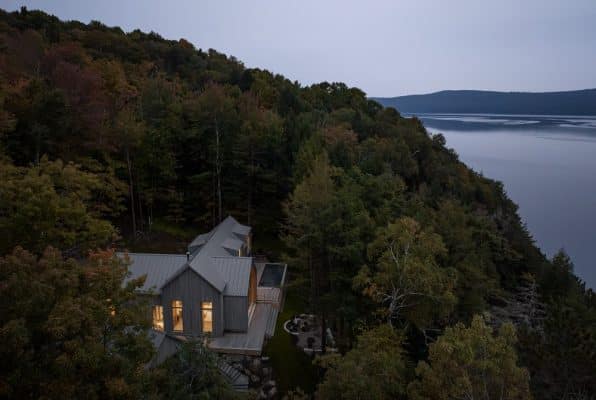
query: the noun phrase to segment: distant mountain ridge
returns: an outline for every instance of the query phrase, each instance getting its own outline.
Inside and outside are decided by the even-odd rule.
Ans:
[[[403,113],[469,113],[555,115],[596,115],[596,89],[585,89],[585,90],[550,92],[506,92],[471,90],[448,90],[427,94],[392,97],[380,97],[372,98],[387,107],[393,107]]]

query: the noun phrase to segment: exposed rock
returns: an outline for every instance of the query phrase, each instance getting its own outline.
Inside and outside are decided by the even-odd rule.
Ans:
[[[516,327],[523,326],[536,330],[541,331],[543,322],[546,316],[546,309],[544,304],[540,302],[536,283],[531,277],[527,277],[523,283],[517,288],[515,292],[511,293],[506,297],[494,297],[490,299],[491,306],[488,321],[495,329],[506,322],[512,322]]]

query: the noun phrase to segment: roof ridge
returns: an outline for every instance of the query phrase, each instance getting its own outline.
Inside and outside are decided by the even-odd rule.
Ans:
[[[236,259],[251,259],[254,257],[250,256],[236,256],[230,255],[228,256],[211,256],[211,258],[224,258],[229,259],[227,258]]]
[[[175,256],[186,257],[186,254],[166,253],[144,253],[132,252],[119,251],[114,253],[119,254],[140,255],[157,256]]]

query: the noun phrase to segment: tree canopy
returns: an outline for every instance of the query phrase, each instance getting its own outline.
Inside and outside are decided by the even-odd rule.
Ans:
[[[445,400],[466,398],[471,399],[531,399],[529,387],[529,375],[526,369],[519,367],[515,347],[516,338],[514,327],[510,323],[502,326],[497,336],[493,336],[492,328],[484,323],[482,317],[475,316],[469,328],[460,323],[446,329],[444,334],[434,343],[430,345],[428,362],[421,361],[416,368],[418,379],[409,384],[408,393],[411,399],[430,399]]]
[[[488,398],[504,386],[509,398],[528,398],[527,369],[534,398],[556,399],[578,393],[594,394],[595,295],[573,273],[571,260],[562,252],[550,261],[538,250],[501,185],[464,165],[442,135],[430,135],[417,118],[403,118],[395,108],[384,108],[360,90],[335,81],[306,86],[265,70],[245,67],[239,60],[211,49],[198,49],[186,40],[166,40],[154,32],[125,31],[97,22],[62,21],[45,13],[24,8],[17,12],[0,12],[0,295],[2,299],[0,393],[14,397],[155,397],[166,396],[147,382],[165,378],[150,378],[142,367],[152,353],[141,333],[147,323],[136,319],[133,286],[121,286],[126,267],[110,257],[110,246],[175,253],[196,232],[207,232],[229,213],[255,229],[254,253],[284,258],[288,263],[292,294],[333,331],[340,353],[330,359],[317,396],[350,398],[360,396],[438,398],[478,392],[478,385],[487,383]],[[503,324],[495,316],[514,301],[529,280],[544,313],[540,318],[514,306],[518,343],[508,324],[494,337],[491,330]],[[185,385],[204,354],[182,354],[171,368],[172,381]],[[198,396],[219,391],[219,383],[210,372],[189,391]],[[171,395],[184,396],[190,392],[164,385]],[[439,390],[440,385],[456,381],[451,390]],[[355,371],[361,381],[349,379]]]

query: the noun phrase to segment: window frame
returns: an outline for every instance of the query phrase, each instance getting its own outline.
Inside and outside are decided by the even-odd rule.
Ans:
[[[153,305],[152,310],[152,325],[154,330],[163,332],[165,329],[164,321],[163,306],[161,305]],[[156,315],[160,316],[161,318],[160,320],[156,319]],[[158,322],[161,321],[161,324]]]
[[[214,315],[213,300],[207,301],[201,301],[200,305],[201,317],[201,332],[204,334],[213,334],[214,328]],[[210,319],[210,330],[207,331],[205,328],[206,314],[204,313],[209,313],[211,318]]]
[[[172,329],[173,332],[184,332],[184,308],[183,301],[181,300],[173,300],[171,304]],[[176,329],[176,318],[177,312],[179,309],[179,313],[180,329]]]

